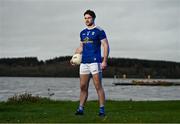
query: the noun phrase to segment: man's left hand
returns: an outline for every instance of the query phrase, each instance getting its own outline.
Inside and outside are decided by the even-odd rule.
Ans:
[[[102,70],[105,70],[107,67],[107,62],[103,61],[101,65]]]

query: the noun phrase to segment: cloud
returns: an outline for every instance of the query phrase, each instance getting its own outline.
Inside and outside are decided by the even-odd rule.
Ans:
[[[98,1],[94,0],[90,1],[76,0],[44,0],[46,1],[38,0],[15,0],[17,1],[9,0],[4,0],[0,2],[0,41],[0,57],[23,56],[38,56],[41,60],[63,55],[72,55],[75,49],[79,44],[79,33],[85,26],[83,20],[83,12],[87,9],[91,9],[95,11],[97,16],[96,24],[101,26],[105,30],[109,40],[111,49],[110,57],[120,57],[139,58],[148,59],[157,59],[161,60],[180,61],[180,44],[179,40],[180,26],[180,17],[178,16],[180,11],[180,0],[153,0],[149,1],[141,0],[100,0]]]

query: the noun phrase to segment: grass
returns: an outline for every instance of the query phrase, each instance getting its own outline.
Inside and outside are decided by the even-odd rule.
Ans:
[[[109,122],[113,123],[114,122],[122,122],[122,123],[126,122],[131,123],[147,122],[151,123],[154,122],[158,123],[161,122],[176,123],[180,122],[180,100],[176,101],[114,101],[108,100],[106,103],[106,112],[107,116],[103,118],[98,116],[98,101],[88,101],[85,107],[85,115],[81,116],[75,116],[74,113],[78,105],[78,101],[54,101],[46,98],[42,98],[38,97],[40,99],[33,101],[29,101],[24,97],[22,98],[27,100],[25,101],[17,99],[10,99],[6,102],[0,102],[0,122],[37,122],[47,122],[45,123],[52,122],[86,122],[90,123],[95,122],[101,123],[105,122],[105,123]],[[30,98],[32,97],[27,96]]]

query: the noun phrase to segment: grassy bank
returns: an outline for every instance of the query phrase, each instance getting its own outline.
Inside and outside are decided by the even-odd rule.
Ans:
[[[46,99],[33,102],[0,102],[0,122],[137,122],[135,123],[142,122],[180,122],[180,101],[137,101],[139,102],[131,101],[107,101],[106,106],[106,110],[107,116],[103,118],[102,117],[98,117],[98,102],[96,101],[88,101],[85,108],[85,115],[83,116],[75,116],[74,113],[78,104],[78,102],[68,101],[54,101]]]

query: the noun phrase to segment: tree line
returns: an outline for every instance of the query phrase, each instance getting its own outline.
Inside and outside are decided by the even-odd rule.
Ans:
[[[69,62],[71,58],[71,56],[62,56],[60,57],[56,57],[52,59],[44,60],[40,60],[39,61],[37,57],[30,57],[8,58],[0,58],[0,76],[15,76],[36,77],[78,77],[79,75],[79,66],[71,66]],[[163,61],[149,60],[136,59],[124,58],[108,58],[108,65],[107,69],[103,71],[103,76],[106,77],[111,77],[111,79],[114,75],[118,75],[120,77],[125,74],[128,78],[145,78],[149,75],[153,78],[180,78],[180,63],[178,62]]]

